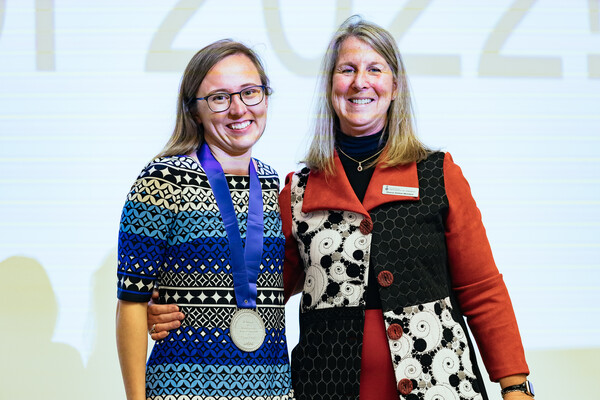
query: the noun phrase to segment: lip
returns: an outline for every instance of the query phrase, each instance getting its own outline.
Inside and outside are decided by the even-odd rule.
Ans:
[[[348,100],[347,101],[354,106],[362,106],[371,104],[375,102],[375,99],[368,97],[359,97],[355,98],[348,98]],[[352,100],[367,101],[363,103],[356,103]]]
[[[243,132],[245,131],[252,126],[253,122],[252,120],[244,120],[242,121],[238,121],[230,123],[226,125],[229,130],[236,132]],[[243,126],[240,129],[239,126]],[[237,128],[235,127],[233,126],[237,126]]]

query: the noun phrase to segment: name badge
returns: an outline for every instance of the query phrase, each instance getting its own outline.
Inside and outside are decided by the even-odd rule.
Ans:
[[[417,198],[419,197],[419,188],[409,187],[397,186],[387,185],[383,185],[382,194],[387,195],[393,195],[410,197]]]

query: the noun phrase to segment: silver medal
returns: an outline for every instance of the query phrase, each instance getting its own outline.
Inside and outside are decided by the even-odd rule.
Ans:
[[[257,350],[262,344],[266,335],[264,323],[259,314],[255,311],[251,309],[240,309],[233,315],[230,326],[230,335],[235,345],[242,351],[251,352]]]

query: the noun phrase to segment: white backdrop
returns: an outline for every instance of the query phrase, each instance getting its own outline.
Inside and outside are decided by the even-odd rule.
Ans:
[[[497,262],[511,292],[525,346],[529,351],[600,348],[600,156],[600,27],[599,0],[413,0],[405,1],[149,0],[0,0],[0,258],[12,279],[3,278],[1,324],[13,317],[34,320],[41,309],[34,304],[25,316],[23,298],[39,298],[41,292],[56,304],[50,343],[60,343],[75,351],[86,366],[103,343],[103,354],[114,353],[111,340],[115,297],[115,251],[120,213],[127,191],[143,165],[161,149],[172,131],[178,86],[182,72],[193,52],[215,40],[229,37],[253,46],[264,59],[275,93],[270,100],[267,129],[253,155],[274,166],[281,176],[297,167],[306,145],[319,62],[332,31],[349,15],[358,13],[392,31],[404,55],[413,92],[419,136],[431,147],[450,151],[467,176],[480,207]],[[288,333],[292,347],[297,339],[297,299],[288,306]],[[23,325],[10,323],[10,329],[0,329],[4,341],[23,336]],[[42,278],[38,286],[30,284],[31,273]]]

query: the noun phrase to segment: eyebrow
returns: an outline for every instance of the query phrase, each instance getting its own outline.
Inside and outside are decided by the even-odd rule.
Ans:
[[[345,66],[353,66],[354,68],[358,64],[350,61],[345,61],[343,62],[338,63],[340,64],[336,64],[336,67]],[[372,63],[368,63],[367,66],[379,65],[380,66],[386,66],[387,64],[388,63],[376,62],[370,62]]]
[[[225,88],[217,88],[219,89],[214,89],[205,95],[205,97],[213,94],[220,93],[227,93],[227,94],[235,92]],[[245,83],[240,86],[240,90],[242,90],[248,87],[255,86],[260,86],[263,84],[261,83],[256,83],[250,82],[252,83]]]

